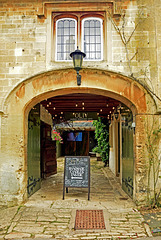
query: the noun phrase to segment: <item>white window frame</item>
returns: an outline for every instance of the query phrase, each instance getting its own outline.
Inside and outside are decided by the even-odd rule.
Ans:
[[[103,59],[103,20],[101,18],[95,17],[89,17],[87,18],[83,18],[82,21],[82,30],[81,43],[83,53],[84,51],[84,22],[87,20],[96,20],[100,21],[101,25],[101,58],[99,59],[84,59],[84,61],[102,61]]]
[[[72,61],[72,59],[70,60],[58,60],[57,57],[57,41],[58,43],[57,38],[57,30],[58,22],[64,20],[74,20],[75,24],[75,50],[77,47],[77,24],[78,24],[76,20],[77,19],[72,18],[68,18],[64,17],[65,18],[61,18],[56,21],[56,38],[55,45],[56,43],[55,50],[56,48],[55,55],[55,61],[60,62],[67,62]]]

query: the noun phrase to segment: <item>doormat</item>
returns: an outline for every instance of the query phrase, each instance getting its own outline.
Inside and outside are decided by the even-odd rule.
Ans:
[[[106,229],[104,220],[103,211],[104,210],[76,210],[75,226],[75,230],[90,229]]]

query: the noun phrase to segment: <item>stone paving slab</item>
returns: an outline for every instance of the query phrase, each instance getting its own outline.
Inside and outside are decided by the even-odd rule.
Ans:
[[[16,239],[20,238],[23,239],[34,238],[38,239],[38,238],[73,239],[83,240],[88,239],[126,239],[130,238],[132,239],[140,237],[144,237],[149,236],[144,225],[144,220],[141,214],[137,211],[132,208],[127,210],[128,209],[121,209],[121,210],[108,208],[104,206],[97,202],[92,202],[86,201],[86,204],[82,204],[82,201],[77,201],[77,202],[69,200],[62,201],[64,202],[64,209],[62,208],[62,204],[60,201],[55,212],[54,202],[49,206],[42,211],[42,204],[36,206],[28,207],[28,205],[21,208],[14,208],[14,211],[11,211],[9,219],[12,219],[12,222],[8,222],[7,228],[5,228],[5,231],[0,232],[1,239]],[[74,230],[74,222],[72,218],[73,211],[77,209],[82,209],[82,205],[86,209],[97,208],[106,210],[108,214],[104,215],[108,220],[108,224],[110,227],[105,230]],[[66,206],[70,206],[73,205],[73,208],[66,208]]]
[[[22,206],[0,210],[0,239],[40,239],[83,240],[97,239],[101,240],[132,239],[144,238],[147,239],[151,236],[151,232],[143,217],[137,209],[133,202],[124,192],[121,187],[108,168],[104,169],[99,167],[99,175],[96,166],[92,178],[93,183],[97,183],[91,191],[91,200],[87,201],[87,194],[84,190],[78,195],[78,190],[74,191],[70,189],[69,194],[65,196],[65,200],[62,200],[62,192],[54,190],[54,185],[58,189],[62,188],[62,171],[56,177],[55,175],[49,178],[49,182],[44,182],[44,186],[27,201],[27,203]],[[74,230],[75,218],[76,210],[96,210],[94,209],[103,210],[106,226],[106,230]],[[97,163],[98,165],[102,163]],[[107,188],[103,186],[108,186]]]

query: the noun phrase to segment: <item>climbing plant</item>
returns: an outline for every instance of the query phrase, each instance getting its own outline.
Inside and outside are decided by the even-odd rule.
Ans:
[[[129,71],[129,75],[132,80],[142,85],[153,98],[161,103],[161,98],[156,92],[157,89],[154,88],[153,79],[151,79],[150,71],[151,65],[150,59],[147,66],[142,67],[134,72],[133,64],[139,57],[139,46],[137,45],[133,49],[133,41],[137,35],[137,29],[139,32],[143,25],[149,17],[149,13],[145,11],[145,8],[139,8],[137,14],[133,19],[126,11],[122,5],[122,10],[120,11],[120,15],[119,19],[112,18],[114,17],[109,10],[108,14],[109,18],[122,43],[124,47],[126,57],[125,61],[121,59],[121,53],[120,56],[120,63],[125,62],[127,63]],[[159,180],[160,176],[159,176],[161,156],[161,151],[158,147],[161,143],[161,128],[159,125],[159,116],[151,114],[148,116],[144,117],[144,121],[145,125],[144,126],[146,138],[146,142],[144,148],[145,159],[147,160],[146,171],[147,169],[147,184],[146,188],[148,205],[154,207],[159,204],[159,198],[161,194],[161,190],[159,187]],[[144,168],[141,171],[145,171],[145,165],[143,164]]]
[[[159,198],[161,191],[160,187],[158,186],[160,167],[161,155],[161,151],[158,147],[158,142],[160,141],[161,137],[161,128],[159,127],[159,123],[158,116],[156,115],[150,115],[152,116],[148,116],[144,119],[145,123],[146,139],[145,145],[145,149],[147,154],[147,167],[148,171],[147,176],[147,201],[149,206],[150,204],[152,208],[153,207],[160,205],[159,200]]]
[[[97,121],[96,119],[93,123],[93,124],[95,127],[95,138],[97,141],[97,146],[92,150],[95,152],[99,153],[102,159],[102,160],[105,164],[106,167],[109,162],[109,126],[107,121],[102,118],[99,117]]]

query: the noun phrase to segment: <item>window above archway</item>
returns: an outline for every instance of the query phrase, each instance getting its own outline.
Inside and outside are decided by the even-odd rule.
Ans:
[[[103,40],[102,23],[102,19],[98,18],[94,18],[90,17],[92,18],[87,18],[83,19],[82,24],[82,50],[86,53],[86,57],[85,60],[102,60],[103,58]]]
[[[103,17],[95,14],[87,14],[83,15],[77,14],[73,14],[65,16],[64,14],[59,14],[59,16],[55,16],[54,23],[55,49],[55,61],[67,61],[71,60],[70,53],[76,50],[77,46],[84,52],[87,54],[85,60],[90,61],[99,61],[103,60]]]
[[[69,18],[63,18],[56,21],[56,60],[60,61],[69,60],[70,60],[70,53],[74,51],[76,48],[77,40],[76,42],[77,28],[77,23],[75,19]]]

